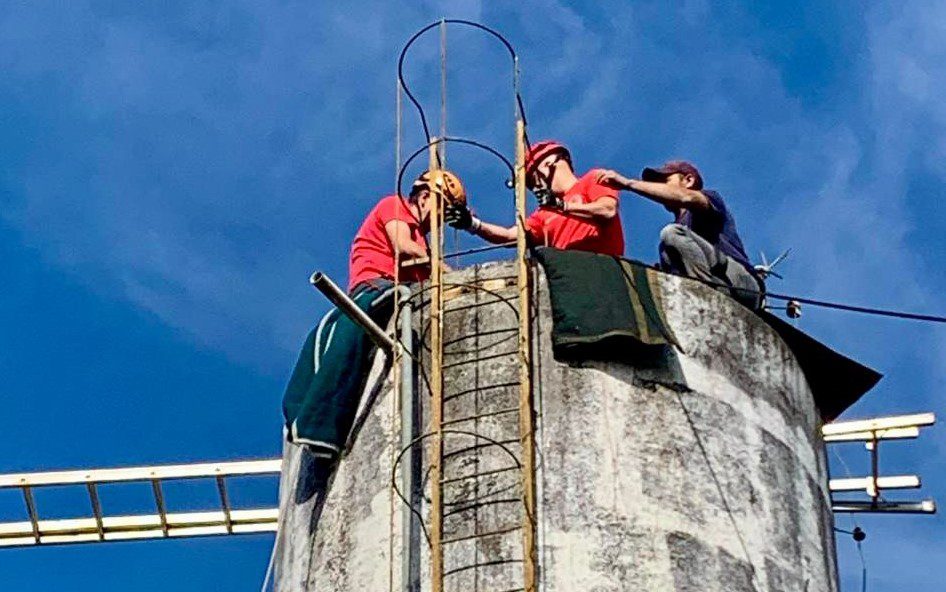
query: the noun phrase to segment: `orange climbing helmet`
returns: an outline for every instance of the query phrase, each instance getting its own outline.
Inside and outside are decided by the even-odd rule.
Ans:
[[[572,163],[570,152],[562,143],[552,140],[544,140],[531,145],[527,152],[525,162],[525,171],[527,176],[531,175],[536,167],[547,157],[554,154],[558,154],[571,165]]]
[[[413,184],[411,191],[412,196],[422,189],[427,189],[432,192],[436,191],[440,192],[448,203],[455,203],[466,204],[467,198],[466,192],[464,187],[458,176],[450,171],[441,169],[433,171],[424,171]]]

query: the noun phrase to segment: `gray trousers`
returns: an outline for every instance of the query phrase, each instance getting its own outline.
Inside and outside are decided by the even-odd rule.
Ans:
[[[717,286],[720,290],[729,292],[731,296],[744,305],[754,310],[760,309],[764,289],[764,285],[739,262],[720,251],[703,238],[684,226],[674,223],[663,228],[660,234],[660,243],[659,247],[661,266],[664,271],[697,279]]]

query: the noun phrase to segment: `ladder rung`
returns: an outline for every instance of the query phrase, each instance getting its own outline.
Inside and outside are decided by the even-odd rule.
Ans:
[[[447,479],[441,481],[441,484],[444,485],[455,482],[482,477],[514,470],[519,470],[520,466],[511,466],[487,471],[480,473],[476,473],[464,476]]]
[[[448,453],[444,453],[443,458],[446,459],[468,452],[479,449],[495,446],[505,447],[506,445],[519,443],[520,439],[516,438],[497,442],[483,442],[453,451]]]
[[[94,517],[98,531],[99,541],[105,541],[105,536],[101,506],[97,491],[96,485],[93,483],[88,483],[87,488],[89,495]]]
[[[519,481],[514,482],[514,483],[488,491],[471,499],[450,502],[448,501],[443,502],[443,506],[456,506],[474,501],[484,501],[498,495],[515,489],[520,485]]]
[[[467,506],[451,510],[443,513],[444,518],[450,516],[466,512],[470,510],[476,509],[493,505],[512,503],[522,503],[522,497],[518,497],[516,498],[507,498],[492,500],[488,500],[471,504]]]
[[[515,387],[521,384],[517,381],[515,382],[503,383],[492,385],[481,386],[474,388],[456,392],[450,395],[444,396],[443,400],[446,402],[452,399],[467,395],[473,393],[489,390]]]
[[[453,339],[442,342],[444,347],[473,338],[505,333],[518,332],[519,328],[517,327],[498,329],[467,334]],[[454,354],[458,352],[449,352],[445,351],[444,354]]]
[[[453,362],[449,364],[444,364],[442,367],[444,370],[463,365],[482,362],[500,358],[509,356],[518,355],[518,350],[512,351],[501,352],[497,354],[493,354],[486,356]]]
[[[519,525],[505,529],[483,533],[478,533],[470,535],[466,535],[449,539],[442,540],[441,543],[443,545],[468,540],[493,536],[497,536],[521,530],[522,526],[520,525]]]
[[[468,570],[496,565],[510,564],[515,563],[522,563],[522,559],[504,559],[502,560],[498,560],[473,564],[448,570],[443,573],[443,577],[445,577]]]
[[[463,417],[446,421],[441,424],[443,426],[490,417],[506,414],[519,411],[519,406],[515,407],[509,408],[477,415]]]
[[[446,314],[447,313],[460,312],[466,310],[474,309],[494,305],[504,305],[512,312],[516,313],[516,317],[518,318],[518,311],[510,306],[508,302],[498,297],[497,299],[458,306],[446,308],[442,311]],[[503,289],[508,289],[515,286],[508,286]]]

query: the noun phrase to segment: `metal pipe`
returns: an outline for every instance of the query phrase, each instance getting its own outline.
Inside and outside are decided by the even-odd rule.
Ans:
[[[413,306],[409,299],[412,291],[405,286],[399,286],[398,290],[402,305],[399,315],[401,358],[400,376],[401,450],[409,447],[416,436],[415,415],[416,396],[414,386],[414,352],[412,315]],[[419,539],[415,533],[413,508],[415,501],[413,460],[401,464],[401,490],[407,495],[409,502],[402,507],[402,545],[401,592],[409,592],[419,588],[414,584],[419,574],[414,568],[415,560],[419,565]]]
[[[351,320],[364,329],[370,338],[383,350],[389,355],[393,352],[395,343],[393,339],[378,325],[346,294],[325,274],[317,271],[310,278],[310,283],[317,289],[342,312],[346,314]]]

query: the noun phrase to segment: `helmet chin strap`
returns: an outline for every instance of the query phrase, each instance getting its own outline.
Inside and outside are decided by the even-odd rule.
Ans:
[[[551,163],[548,175],[542,174],[536,171],[536,175],[542,182],[543,187],[536,187],[531,190],[535,196],[540,207],[547,206],[555,202],[554,192],[552,190],[552,183],[557,169],[556,164],[563,159],[561,155],[558,155],[555,160]]]

